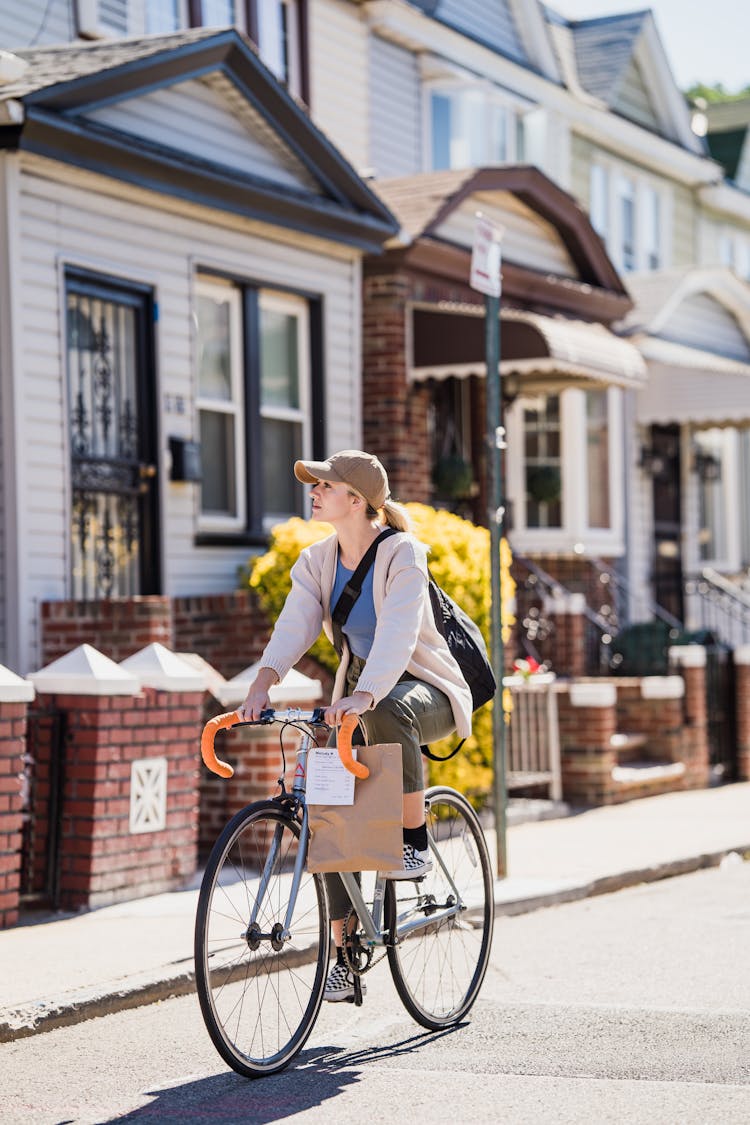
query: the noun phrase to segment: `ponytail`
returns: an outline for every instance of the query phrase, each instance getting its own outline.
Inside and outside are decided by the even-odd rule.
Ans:
[[[387,526],[401,532],[408,532],[412,530],[412,523],[408,513],[403,506],[387,498],[383,505],[382,512]]]

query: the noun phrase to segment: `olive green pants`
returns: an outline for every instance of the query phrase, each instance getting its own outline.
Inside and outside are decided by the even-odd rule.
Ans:
[[[449,698],[439,689],[404,674],[388,695],[371,710],[364,713],[360,718],[370,744],[399,743],[402,747],[403,793],[417,793],[424,788],[423,761],[420,747],[447,737],[455,728],[455,722]],[[338,874],[325,875],[330,908],[330,915],[333,920],[344,918],[351,904]],[[366,661],[353,655],[347,672],[346,695],[354,692]],[[361,729],[357,727],[352,740],[354,744],[363,744],[364,738]]]

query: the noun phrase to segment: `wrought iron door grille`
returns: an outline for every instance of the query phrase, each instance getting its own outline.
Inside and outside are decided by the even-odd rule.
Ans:
[[[139,419],[139,391],[143,350],[139,334],[143,331],[139,300],[95,295],[69,288],[67,314],[72,474],[72,597],[85,600],[141,594],[144,502],[148,499],[154,470],[143,455]]]

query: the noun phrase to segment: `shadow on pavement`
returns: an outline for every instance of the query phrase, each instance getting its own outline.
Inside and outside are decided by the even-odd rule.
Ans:
[[[368,1063],[395,1059],[418,1050],[421,1045],[453,1033],[465,1025],[460,1024],[440,1032],[423,1032],[392,1044],[349,1051],[342,1047],[322,1046],[303,1050],[289,1068],[279,1074],[255,1081],[243,1078],[232,1071],[179,1085],[146,1092],[153,1099],[148,1105],[109,1121],[118,1122],[173,1121],[210,1122],[217,1125],[234,1125],[241,1120],[244,1125],[262,1125],[277,1121],[330,1101],[359,1078],[359,1071]]]

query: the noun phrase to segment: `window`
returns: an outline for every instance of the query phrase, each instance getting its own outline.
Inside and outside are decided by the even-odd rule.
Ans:
[[[636,268],[636,254],[635,237],[636,233],[635,214],[635,189],[632,179],[620,176],[618,186],[619,230],[619,244],[616,255],[622,270],[631,271]]]
[[[509,162],[520,158],[519,149],[523,144],[523,136],[514,107],[502,99],[489,87],[476,86],[472,87],[457,84],[430,89],[431,157],[431,170],[456,169]]]
[[[589,528],[604,529],[609,528],[611,521],[610,512],[609,461],[609,411],[606,391],[586,391],[585,396],[586,412],[587,490],[588,512],[587,524]]]
[[[284,295],[265,291],[260,294],[260,394],[262,444],[265,490],[264,501],[265,519],[273,521],[298,510],[297,487],[290,469],[293,462],[305,456],[307,420],[310,416],[308,359],[305,343],[309,335],[306,302]]]
[[[735,231],[726,228],[720,235],[719,242],[719,259],[721,264],[733,270],[737,275],[745,280],[750,280],[750,238],[744,237]]]
[[[698,545],[700,562],[714,562],[726,560],[728,552],[726,517],[724,494],[726,490],[722,485],[722,477],[726,476],[724,441],[725,435],[721,429],[702,431],[694,435],[694,464],[698,477],[699,519]]]
[[[229,284],[201,282],[197,292],[197,400],[202,458],[201,511],[203,524],[230,529],[244,528],[246,521],[246,498],[244,484],[244,404],[241,309],[241,294],[238,288]]]
[[[295,0],[257,0],[258,45],[261,57],[272,72],[295,93],[300,93],[300,35],[298,6]]]
[[[625,272],[637,270],[657,270],[668,264],[669,224],[667,211],[668,195],[665,187],[649,178],[603,157],[591,164],[589,182],[589,214],[592,225],[604,240],[610,255],[617,268]]]
[[[526,403],[523,410],[526,526],[536,528],[561,528],[563,523],[560,395],[547,395]]]
[[[275,521],[304,513],[304,493],[291,474],[292,461],[310,455],[312,440],[310,419],[313,415],[310,361],[310,302],[291,294],[234,283],[202,275],[196,286],[197,360],[197,404],[203,475],[200,493],[200,526],[201,532],[262,535]]]
[[[145,30],[147,34],[158,33],[168,33],[180,29],[184,23],[181,0],[149,0],[145,5]]]
[[[210,27],[214,26],[223,27],[238,25],[240,23],[239,16],[239,9],[241,5],[238,0],[201,0],[200,7],[200,22],[202,26]]]
[[[533,396],[519,397],[507,411],[508,448],[507,457],[507,489],[513,515],[512,546],[519,551],[578,551],[589,554],[617,554],[623,550],[623,456],[621,430],[622,392],[616,387],[586,390],[575,388]]]

